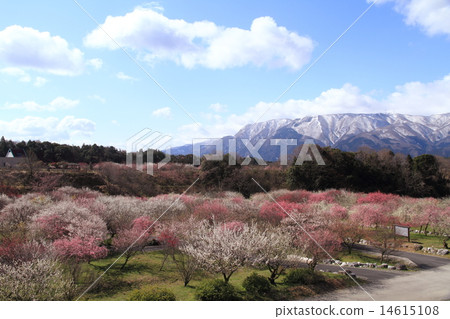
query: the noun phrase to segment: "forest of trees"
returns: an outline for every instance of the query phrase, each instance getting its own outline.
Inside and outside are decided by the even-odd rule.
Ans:
[[[355,152],[346,152],[328,147],[317,147],[327,165],[320,166],[313,162],[306,162],[302,165],[281,166],[277,163],[271,163],[267,166],[259,166],[254,159],[248,166],[238,165],[243,159],[239,158],[234,166],[228,165],[228,155],[221,161],[207,161],[203,159],[199,169],[192,168],[192,155],[171,156],[171,162],[153,176],[147,176],[131,169],[126,170],[118,166],[104,165],[98,167],[98,172],[108,181],[117,186],[115,192],[143,196],[153,196],[162,192],[175,191],[189,185],[197,177],[201,178],[196,187],[204,191],[223,190],[237,191],[247,197],[262,190],[253,180],[254,179],[267,191],[284,188],[318,191],[329,189],[344,189],[357,192],[379,192],[418,197],[442,197],[450,195],[449,178],[445,172],[449,159],[437,158],[432,155],[421,155],[414,158],[408,155],[398,154],[385,150],[376,152],[368,149]],[[93,163],[111,162],[125,164],[126,152],[112,147],[93,145],[73,146],[47,142],[32,141],[15,143],[6,140],[2,137],[0,141],[0,157],[5,155],[8,149],[22,149],[44,163],[58,162]],[[158,162],[166,156],[162,151],[154,151],[154,161]],[[290,162],[295,163],[295,156]],[[144,163],[146,160],[146,153],[144,153]]]
[[[96,163],[110,161],[108,162],[124,163],[126,158],[126,153],[111,146],[109,147],[99,146],[95,144],[89,145],[78,146],[54,143],[49,142],[31,141],[26,142],[24,141],[19,142],[7,141],[3,136],[0,140],[0,157],[4,157],[9,149],[19,149],[23,150],[28,154],[34,154],[37,158],[39,160],[45,163],[57,162],[84,163]]]

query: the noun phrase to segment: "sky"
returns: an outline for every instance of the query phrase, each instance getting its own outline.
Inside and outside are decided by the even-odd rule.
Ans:
[[[0,13],[0,134],[11,140],[40,140],[78,145],[95,143],[124,149],[128,138],[145,128],[172,137],[171,146],[188,143],[197,138],[214,138],[235,134],[245,125],[270,119],[299,118],[308,115],[344,113],[398,113],[425,115],[450,113],[450,0],[377,0],[324,0],[242,1],[172,0],[153,2],[109,0],[63,0],[18,0],[2,2]]]

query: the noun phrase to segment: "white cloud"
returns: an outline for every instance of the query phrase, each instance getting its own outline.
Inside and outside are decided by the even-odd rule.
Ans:
[[[228,110],[228,106],[220,103],[216,103],[212,104],[208,107],[218,113],[225,112]]]
[[[3,74],[14,77],[19,78],[17,79],[21,82],[29,82],[31,81],[31,77],[28,73],[23,70],[19,68],[11,67],[8,67],[0,69],[0,73]]]
[[[396,87],[396,91],[389,96],[384,102],[389,112],[426,115],[447,113],[450,112],[450,74],[441,79],[429,83],[415,82],[411,82]]]
[[[118,72],[116,75],[117,78],[123,80],[136,81],[137,79],[131,76],[127,75],[122,72]]]
[[[45,141],[44,140],[74,144],[80,144],[92,136],[95,130],[95,123],[89,119],[76,118],[72,116],[67,116],[60,120],[59,118],[53,117],[44,118],[27,116],[23,118],[17,119],[10,121],[0,121],[0,131],[6,136],[14,140],[28,140],[28,139]]]
[[[37,87],[41,87],[45,85],[46,84],[48,80],[42,77],[38,77],[40,76],[36,77],[35,81],[34,81],[33,85]]]
[[[64,110],[72,108],[79,104],[79,100],[72,100],[62,97],[58,97],[47,104],[39,104],[34,101],[26,101],[21,103],[17,103],[11,104],[7,103],[2,109],[12,109],[30,111],[53,111]]]
[[[106,102],[106,99],[98,95],[92,95],[88,97],[90,98],[90,99],[98,101],[103,104],[107,103]]]
[[[407,25],[420,26],[428,35],[432,36],[442,34],[450,35],[450,2],[447,0],[381,0],[377,3],[395,2],[395,6],[394,7],[396,11],[405,16],[405,22]],[[374,2],[374,0],[367,0],[370,2]]]
[[[58,36],[53,36],[48,32],[41,32],[29,27],[24,27],[17,25],[11,25],[0,32],[0,61],[9,66],[36,70],[58,75],[76,75],[82,72],[85,64],[82,52],[76,48],[71,49],[66,40]]]
[[[169,118],[171,115],[171,108],[169,107],[165,107],[153,111],[152,114],[153,116],[158,117]]]
[[[287,101],[273,104],[268,102],[260,102],[241,114],[232,114],[225,118],[209,115],[207,123],[200,127],[195,124],[190,124],[179,127],[176,145],[192,142],[192,138],[204,138],[219,137],[236,134],[241,128],[256,121],[260,122],[271,119],[282,119],[286,118],[293,119],[311,115],[319,115],[343,113],[397,113],[415,115],[427,115],[448,113],[450,109],[450,74],[441,79],[428,83],[412,82],[397,86],[394,92],[381,99],[377,99],[369,94],[361,93],[359,88],[348,83],[339,88],[333,88],[323,92],[316,98],[308,100],[300,99],[296,100],[292,99]],[[259,118],[264,113],[263,117]]]
[[[17,78],[19,82],[29,83],[32,81],[32,77],[30,74],[19,68],[13,67],[8,67],[0,69],[0,74],[4,74],[13,77]],[[36,87],[41,87],[46,84],[47,80],[48,79],[38,76],[37,76],[32,84]]]
[[[94,69],[98,70],[102,68],[103,64],[103,60],[98,58],[94,58],[87,61],[87,65],[92,66]]]
[[[296,70],[309,62],[314,45],[311,39],[288,30],[284,27],[277,25],[272,17],[262,17],[254,19],[249,30],[234,27],[230,28],[219,26],[212,22],[206,21],[187,22],[181,19],[170,19],[150,8],[138,7],[135,10],[123,16],[108,16],[103,24],[85,37],[84,44],[89,47],[98,48],[118,49],[117,45],[108,36],[110,36],[122,46],[138,51],[144,55],[144,59],[150,62],[161,60],[171,60],[188,68],[194,67],[198,65],[213,69],[222,69],[249,65],[275,67],[285,67]]]

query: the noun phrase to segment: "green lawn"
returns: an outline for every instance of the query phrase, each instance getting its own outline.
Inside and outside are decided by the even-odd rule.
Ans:
[[[426,247],[444,248],[443,243],[441,238],[437,236],[433,236],[429,235],[425,236],[424,234],[419,234],[412,232],[411,231],[410,236],[411,242],[420,244]]]
[[[368,263],[372,263],[381,264],[380,258],[376,258],[376,257],[365,254],[364,252],[353,250],[351,255],[346,251],[344,251],[336,258],[344,262],[355,262]],[[395,263],[390,263],[388,260],[384,262],[390,265],[395,265]]]
[[[150,252],[137,255],[131,259],[123,270],[120,270],[122,259],[110,269],[99,282],[96,286],[91,289],[81,300],[127,300],[132,290],[148,286],[156,286],[162,288],[167,288],[175,294],[177,300],[195,300],[195,288],[204,281],[217,278],[222,279],[221,275],[215,276],[200,270],[186,288],[183,283],[176,270],[173,263],[169,260],[167,260],[162,271],[160,269],[163,260],[163,256],[162,252]],[[351,286],[353,283],[347,276],[341,275],[324,273],[326,277],[326,282],[316,287],[307,286],[289,286],[282,283],[282,277],[276,282],[279,282],[269,300],[292,300],[316,294],[338,288]],[[116,258],[112,257],[82,265],[82,280],[87,286],[97,278]],[[232,275],[230,283],[234,285],[238,291],[245,292],[242,287],[242,283],[247,276],[254,272],[267,277],[269,274],[268,270],[249,268],[242,268]]]

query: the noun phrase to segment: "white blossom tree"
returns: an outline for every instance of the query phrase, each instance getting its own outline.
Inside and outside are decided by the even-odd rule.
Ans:
[[[225,282],[228,282],[232,274],[242,266],[258,264],[263,262],[265,233],[258,231],[256,225],[250,226],[246,225],[240,229],[236,228],[231,228],[216,224],[210,225],[206,222],[202,222],[197,228],[189,233],[186,239],[179,248],[182,252],[192,257],[196,260],[200,267],[210,272],[222,274]]]
[[[266,265],[271,274],[268,278],[271,284],[276,285],[275,280],[279,278],[284,271],[287,265],[287,257],[288,253],[292,250],[291,242],[291,238],[288,234],[283,232],[279,229],[274,229],[266,234],[260,243],[262,247],[262,251],[263,253],[261,257],[261,263]]]
[[[27,262],[19,262],[11,265],[7,264],[0,264],[0,300],[9,301],[51,300],[70,300],[75,290],[75,287],[72,280],[67,277],[56,261],[49,259],[35,259]]]

